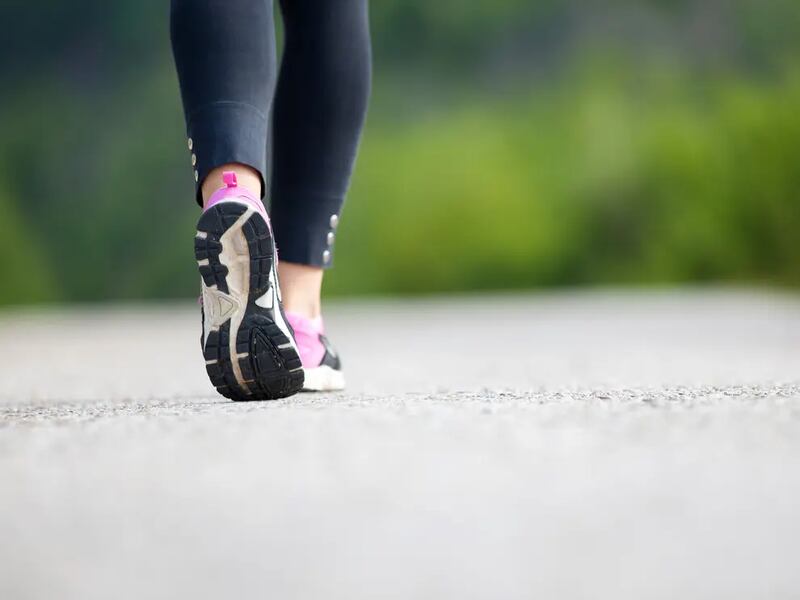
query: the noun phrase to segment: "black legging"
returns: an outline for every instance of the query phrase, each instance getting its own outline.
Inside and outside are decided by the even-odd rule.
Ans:
[[[270,194],[272,223],[281,260],[316,266],[330,266],[333,234],[349,182],[365,114],[370,85],[370,49],[367,0],[280,0],[285,32],[285,47],[276,89],[276,59],[272,0],[171,0],[171,39],[179,78],[195,180],[199,187],[210,170],[228,163],[242,163],[258,170],[264,184],[267,167],[267,142],[270,107],[274,95]]]

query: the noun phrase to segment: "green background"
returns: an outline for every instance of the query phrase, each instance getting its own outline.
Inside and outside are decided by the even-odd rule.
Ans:
[[[800,283],[800,6],[797,0],[665,1],[377,0],[371,4],[375,80],[367,128],[338,237],[336,266],[326,281],[327,294],[395,294],[555,286],[721,282],[797,287]],[[168,4],[163,1],[4,1],[0,13],[0,304],[194,297],[198,286],[191,246],[197,213],[176,80],[168,44]]]

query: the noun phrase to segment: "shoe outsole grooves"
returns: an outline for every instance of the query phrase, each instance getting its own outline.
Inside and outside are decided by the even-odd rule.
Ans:
[[[230,353],[231,318],[208,332],[203,349],[208,376],[220,394],[234,401],[270,400],[290,396],[300,391],[305,381],[300,358],[292,342],[276,323],[274,311],[283,311],[279,304],[270,309],[256,305],[256,301],[270,290],[270,274],[274,261],[271,231],[263,217],[256,211],[241,226],[249,255],[249,289],[245,309],[236,336],[234,357]],[[223,202],[212,207],[203,214],[197,226],[198,232],[195,242],[195,254],[201,276],[206,287],[229,294],[228,269],[219,259],[223,251],[222,236],[238,222],[249,207],[236,202]],[[244,386],[237,379],[232,360],[236,360]]]

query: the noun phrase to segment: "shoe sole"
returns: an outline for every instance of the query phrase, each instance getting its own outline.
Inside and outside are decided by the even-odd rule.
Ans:
[[[195,240],[195,254],[203,284],[204,339],[203,350],[208,376],[220,394],[235,401],[266,400],[282,398],[298,393],[303,387],[304,375],[297,349],[281,307],[272,234],[269,226],[261,214],[244,204],[233,201],[218,203],[205,212],[199,220]]]
[[[304,379],[303,392],[309,392],[342,391],[345,387],[345,379],[343,373],[326,365],[317,367],[304,369]]]

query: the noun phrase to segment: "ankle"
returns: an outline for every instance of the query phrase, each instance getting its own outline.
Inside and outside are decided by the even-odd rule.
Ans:
[[[261,197],[262,187],[261,178],[258,171],[246,165],[237,163],[233,163],[220,166],[215,168],[207,175],[202,184],[202,195],[204,208],[210,198],[216,191],[225,186],[223,179],[223,172],[227,171],[231,171],[236,174],[238,186],[245,189],[258,198]]]
[[[285,310],[309,319],[315,319],[321,316],[321,291],[323,275],[323,269],[300,264],[279,261],[279,276],[282,295],[282,302]]]

